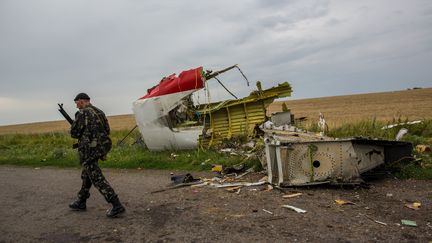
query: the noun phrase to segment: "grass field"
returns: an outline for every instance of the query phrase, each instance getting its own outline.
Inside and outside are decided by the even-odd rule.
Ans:
[[[246,159],[242,157],[219,152],[211,150],[166,151],[158,152],[153,152],[145,149],[142,143],[137,143],[139,134],[136,130],[120,144],[117,143],[123,139],[129,130],[119,130],[112,132],[110,136],[113,142],[113,148],[110,152],[106,161],[101,162],[101,166],[111,168],[134,168],[163,169],[194,170],[209,170],[213,164],[232,165],[242,162],[251,167],[260,165],[259,161],[255,158]],[[77,151],[71,147],[76,140],[70,138],[69,134],[65,132],[49,132],[51,133],[28,134],[12,134],[0,135],[0,164],[35,166],[79,167]]]
[[[67,131],[70,127],[69,123],[65,120],[61,120],[59,121],[52,121],[31,123],[12,125],[0,126],[0,135],[5,134],[34,134],[38,133],[59,132],[63,132]],[[109,123],[112,130],[123,130],[132,129],[135,125],[135,120],[133,115],[117,115],[108,117]]]
[[[400,91],[342,96],[328,97],[309,99],[284,101],[295,116],[296,117],[308,117],[313,121],[317,121],[319,116],[319,112],[322,112],[330,128],[334,128],[346,124],[354,123],[366,120],[374,120],[392,123],[401,120],[405,120],[432,119],[432,88],[425,88],[419,89]],[[280,111],[282,102],[278,101],[269,106],[269,113]]]
[[[412,142],[414,146],[421,144],[432,145],[432,88],[392,92],[299,100],[284,101],[297,117],[307,116],[312,123],[301,124],[307,129],[313,131],[317,129],[316,122],[320,110],[324,114],[329,125],[329,136],[341,138],[346,137],[361,136],[393,140],[400,127],[384,130],[380,128],[389,123],[397,123],[420,119],[424,121],[420,124],[406,126],[410,132],[403,139]],[[116,145],[135,125],[133,114],[108,117],[113,131],[111,135],[114,145],[108,160],[102,163],[102,167],[129,168],[176,169],[191,170],[209,170],[212,164],[232,165],[238,163],[243,162],[251,166],[260,166],[259,161],[256,157],[245,161],[242,157],[222,154],[216,151],[205,150],[153,152],[143,149],[142,145],[135,143],[140,136],[137,130],[125,140],[124,145]],[[71,148],[73,141],[67,132],[69,126],[66,121],[51,121],[39,123],[25,124],[0,127],[0,164],[6,164],[40,166],[79,166],[76,152]],[[416,160],[396,170],[401,177],[432,179],[432,162],[431,155],[415,153]],[[269,106],[269,113],[280,111],[282,102],[278,101]]]

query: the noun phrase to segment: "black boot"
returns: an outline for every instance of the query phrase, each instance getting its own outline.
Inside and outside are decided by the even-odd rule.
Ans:
[[[87,210],[86,209],[86,200],[84,199],[78,199],[76,200],[70,204],[69,205],[70,208],[74,210],[81,211]]]
[[[109,217],[115,217],[120,214],[125,212],[125,208],[124,207],[120,202],[117,196],[111,200],[111,205],[112,203],[113,207],[107,211],[106,215]]]

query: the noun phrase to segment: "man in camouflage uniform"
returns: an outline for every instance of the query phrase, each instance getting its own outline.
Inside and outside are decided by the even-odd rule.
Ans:
[[[107,217],[113,217],[124,212],[125,208],[121,204],[117,195],[107,181],[98,165],[98,159],[105,160],[107,154],[111,148],[112,144],[109,137],[110,129],[107,118],[101,110],[93,106],[90,102],[90,97],[84,93],[79,93],[74,100],[79,111],[75,115],[75,120],[72,124],[70,132],[72,138],[78,139],[78,150],[80,162],[82,169],[81,177],[82,181],[82,185],[81,189],[78,193],[78,199],[69,205],[70,208],[76,210],[86,210],[86,201],[90,196],[89,190],[93,184],[105,198],[107,202],[113,205],[111,209],[107,211]]]

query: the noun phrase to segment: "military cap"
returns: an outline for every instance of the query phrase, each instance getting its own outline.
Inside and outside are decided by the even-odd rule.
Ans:
[[[90,100],[90,97],[85,93],[80,93],[75,97],[74,101],[80,100],[81,99]]]

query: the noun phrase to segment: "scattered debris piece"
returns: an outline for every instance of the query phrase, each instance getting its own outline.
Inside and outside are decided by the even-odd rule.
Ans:
[[[175,189],[188,186],[194,186],[198,187],[198,185],[201,185],[207,182],[204,182],[200,179],[193,178],[193,177],[191,174],[187,173],[188,174],[173,176],[171,178],[172,184],[173,185],[166,188],[153,191],[150,193],[155,193],[162,192],[173,189]]]
[[[246,175],[250,173],[250,171],[247,171],[239,175],[235,176],[235,179],[239,179]]]
[[[372,221],[374,221],[374,222],[382,225],[387,226],[387,223],[382,222],[374,219],[368,215],[364,214],[360,214],[358,215],[363,215],[364,216]]]
[[[265,209],[262,209],[263,211],[269,214],[273,215],[273,212],[269,211]]]
[[[372,220],[375,222],[382,225],[387,226],[387,223],[382,222],[377,220]]]
[[[396,141],[400,141],[402,138],[402,137],[408,133],[408,129],[404,128],[401,128],[397,134],[395,138]]]
[[[414,221],[402,219],[401,222],[402,226],[403,225],[414,227],[417,227],[417,223]]]
[[[268,182],[253,182],[255,183],[247,182],[239,182],[235,183],[230,183],[218,184],[210,183],[210,187],[211,186],[218,188],[230,187],[239,186],[245,186],[247,187],[252,186],[256,186],[265,184]]]
[[[379,140],[360,138],[341,139],[337,140],[324,138],[320,140],[312,136],[306,138],[296,137],[293,138],[292,133],[284,133],[273,130],[267,130],[264,139],[267,162],[268,182],[282,187],[315,185],[325,183],[336,184],[347,184],[354,185],[364,182],[360,176],[385,163],[400,162],[412,157],[412,144],[408,142],[397,141]]]
[[[213,165],[211,171],[216,172],[217,172],[221,173],[223,170],[223,166],[221,165]]]
[[[419,202],[414,202],[412,203],[406,203],[404,206],[411,209],[415,210],[419,210],[421,205],[421,203]]]
[[[222,148],[224,149],[220,149],[220,152],[230,153],[234,151],[233,150],[232,148]]]
[[[323,114],[320,111],[319,115],[319,119],[318,126],[320,129],[320,135],[321,137],[325,135],[324,134],[328,132],[328,125],[327,125]]]
[[[175,189],[183,187],[197,185],[202,184],[202,181],[200,180],[198,181],[186,183],[182,183],[169,187],[166,188],[153,191],[150,193],[157,193],[167,191],[173,189]]]
[[[223,168],[223,173],[225,174],[236,173],[240,173],[244,171],[245,169],[245,165],[243,163],[239,163],[241,164],[238,164],[231,166]]]
[[[242,145],[243,148],[254,149],[256,144],[257,143],[253,140],[250,141]]]
[[[399,126],[404,125],[410,125],[422,123],[422,121],[420,120],[416,120],[418,121],[414,121],[403,123],[393,124],[385,126],[381,128],[383,130],[388,129]]]
[[[266,176],[262,177],[259,181],[260,182],[267,182],[268,180],[268,176]]]
[[[290,205],[282,205],[282,207],[290,209],[298,213],[306,213],[307,211]]]
[[[204,181],[209,181],[223,183],[224,181],[225,180],[219,177],[214,177],[211,179],[204,179]]]
[[[417,148],[415,148],[418,153],[430,153],[432,151],[430,146],[428,145],[424,145],[420,144],[415,147]]]
[[[392,193],[388,193],[387,192],[386,197],[392,197],[394,195]]]
[[[268,183],[266,191],[270,191],[273,190],[273,186],[269,184]]]
[[[190,173],[186,173],[188,174],[173,176],[172,175],[171,180],[174,184],[187,183],[198,181],[199,181],[199,179],[195,179]]]
[[[356,205],[356,204],[350,201],[340,199],[336,199],[335,202],[336,204],[341,205]]]
[[[254,172],[254,168],[249,168],[247,171],[235,177],[235,179],[239,179],[248,174],[252,172]]]
[[[242,187],[240,186],[236,186],[234,187],[226,188],[225,190],[229,191],[230,192],[234,192]]]
[[[207,182],[201,182],[203,183],[199,183],[197,184],[191,185],[192,188],[201,187],[207,186],[211,183]]]
[[[282,110],[284,111],[280,112],[272,113],[270,119],[273,124],[278,127],[280,126],[287,125],[293,125],[294,123],[294,114],[291,113],[291,112],[286,105],[286,103],[282,103]]]
[[[303,193],[292,193],[294,194],[289,194],[281,196],[284,198],[292,198],[297,197],[303,195]]]

